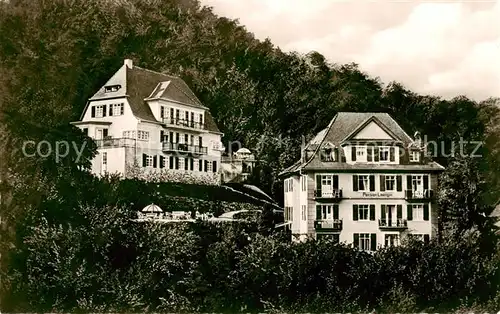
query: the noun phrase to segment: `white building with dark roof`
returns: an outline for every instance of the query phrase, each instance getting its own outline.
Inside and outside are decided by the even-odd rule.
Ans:
[[[98,147],[98,154],[92,163],[92,172],[96,174],[117,173],[125,175],[134,164],[147,171],[170,171],[180,174],[189,174],[195,176],[210,176],[220,181],[219,171],[222,152],[224,148],[221,142],[222,135],[214,121],[208,108],[203,105],[183,80],[176,77],[138,67],[133,64],[132,60],[126,59],[122,67],[88,101],[79,121],[73,123],[94,139]]]
[[[285,220],[290,222],[293,238],[300,241],[310,237],[329,237],[341,242],[350,243],[363,250],[372,251],[383,246],[398,245],[403,235],[411,234],[426,241],[437,235],[437,205],[435,198],[439,173],[445,169],[427,157],[420,139],[412,139],[387,113],[361,113],[341,112],[334,117],[327,128],[318,133],[302,150],[302,156],[300,160],[280,174],[284,180],[284,194]]]

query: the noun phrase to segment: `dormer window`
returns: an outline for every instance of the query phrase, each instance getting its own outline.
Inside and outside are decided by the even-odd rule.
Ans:
[[[326,162],[332,162],[336,161],[336,150],[334,146],[330,143],[326,143],[322,149],[320,154],[321,160],[321,161]]]
[[[420,160],[420,152],[418,151],[411,151],[410,154],[410,162],[419,162]]]
[[[121,89],[121,85],[108,85],[110,86],[105,86],[105,93],[114,92],[119,91],[117,90]]]

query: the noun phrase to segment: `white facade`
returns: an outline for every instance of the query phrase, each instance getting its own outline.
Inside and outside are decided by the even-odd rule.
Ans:
[[[210,175],[219,178],[222,146],[221,139],[222,134],[215,124],[207,108],[203,106],[185,83],[181,79],[133,66],[132,60],[125,60],[124,64],[113,76],[89,101],[80,121],[73,123],[95,140],[98,147],[98,154],[92,162],[92,172],[96,174],[115,173],[126,175],[131,166],[136,165],[147,171],[169,171],[181,174],[188,174],[195,177]]]
[[[327,130],[317,137],[304,149],[303,158],[299,163],[284,171],[284,195],[285,219],[291,222],[291,229],[294,240],[304,240],[309,237],[328,236],[340,242],[349,243],[361,249],[371,251],[386,246],[399,245],[404,236],[410,234],[426,241],[435,236],[437,232],[437,205],[434,197],[436,193],[438,173],[443,170],[442,166],[423,157],[421,147],[416,147],[414,142],[388,115],[376,114],[339,113]],[[351,123],[352,129],[338,131],[336,122],[344,128]],[[385,123],[396,130],[393,133]]]

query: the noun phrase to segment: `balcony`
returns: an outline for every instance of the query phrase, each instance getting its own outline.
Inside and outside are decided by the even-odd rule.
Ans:
[[[405,219],[388,220],[384,219],[380,219],[379,222],[379,229],[384,230],[404,230],[408,228],[407,225],[407,220]]]
[[[314,191],[314,198],[319,201],[321,200],[330,201],[340,201],[342,198],[342,189],[335,189],[331,191],[317,190]]]
[[[177,143],[163,142],[162,145],[162,150],[165,152],[179,152],[196,155],[203,155],[207,154],[207,147],[202,146],[198,146],[185,144]]]
[[[433,190],[413,191],[415,190],[405,190],[405,196],[406,200],[410,201],[413,200],[431,200],[434,196]]]
[[[162,118],[162,122],[168,126],[166,127],[176,127],[184,129],[196,130],[200,130],[201,131],[206,130],[206,125],[203,123],[198,122],[190,120],[188,120],[177,118]]]
[[[337,232],[342,230],[342,220],[338,219],[328,219],[324,220],[316,220],[314,224],[316,232],[317,231],[330,231]]]
[[[130,138],[115,138],[107,137],[109,138],[94,140],[97,146],[97,148],[109,148],[128,147],[132,147],[136,145],[136,139]]]

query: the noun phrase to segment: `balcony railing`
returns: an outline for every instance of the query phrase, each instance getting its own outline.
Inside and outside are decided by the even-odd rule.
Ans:
[[[202,155],[207,154],[207,147],[177,143],[163,142],[162,145],[162,150],[166,152],[181,152],[193,154]]]
[[[104,139],[98,139],[94,140],[97,146],[97,148],[108,148],[127,147],[133,147],[136,143],[136,139],[130,138],[106,138]]]
[[[342,189],[335,189],[331,191],[317,190],[314,191],[314,196],[315,198],[332,199],[342,199]]]
[[[407,220],[405,219],[398,219],[394,220],[380,219],[379,222],[379,228],[382,229],[407,229]]]
[[[319,231],[341,231],[342,229],[343,224],[341,219],[327,219],[325,220],[316,220],[315,223],[315,229]]]
[[[176,126],[188,128],[201,130],[205,130],[207,126],[203,123],[198,122],[190,120],[183,119],[177,118],[162,118],[163,123],[167,125],[168,126]]]
[[[434,197],[434,195],[433,190],[423,190],[419,191],[413,190],[406,190],[405,193],[405,198],[408,200],[415,200],[430,199]]]

